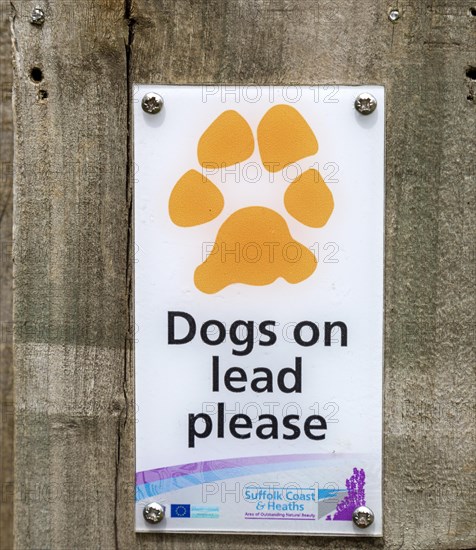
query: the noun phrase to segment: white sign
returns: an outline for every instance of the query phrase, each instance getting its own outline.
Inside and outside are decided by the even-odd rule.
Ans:
[[[382,535],[382,370],[384,207],[384,88],[377,86],[353,87],[244,87],[140,85],[134,92],[135,196],[135,280],[136,456],[136,531],[175,532],[278,533],[378,536]],[[161,95],[165,104],[158,114],[145,113],[140,100],[151,91]],[[354,108],[355,98],[364,91],[375,97],[377,109],[367,116]],[[376,518],[370,526],[361,529],[351,521],[354,509],[366,505]],[[164,520],[155,524],[146,521],[143,509],[152,502],[165,507]]]

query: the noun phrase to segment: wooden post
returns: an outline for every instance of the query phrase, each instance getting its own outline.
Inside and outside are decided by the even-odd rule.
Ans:
[[[52,0],[43,3],[47,19],[42,27],[31,25],[29,17],[38,0],[12,0],[15,124],[15,335],[16,443],[15,548],[61,549],[241,548],[245,546],[301,549],[312,546],[331,548],[466,548],[474,545],[474,501],[471,486],[474,434],[471,322],[474,318],[472,234],[474,223],[474,83],[465,75],[472,62],[474,18],[469,1],[399,2],[401,17],[395,24],[388,20],[388,5],[377,0],[338,2],[323,0],[133,0]],[[387,93],[386,184],[385,463],[385,534],[384,541],[236,536],[135,535],[133,523],[134,435],[133,368],[131,359],[132,217],[131,106],[134,82],[183,84],[385,84]]]

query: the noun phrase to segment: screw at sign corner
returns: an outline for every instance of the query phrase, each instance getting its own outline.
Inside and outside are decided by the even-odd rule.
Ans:
[[[377,101],[373,95],[366,93],[361,93],[356,99],[354,105],[356,110],[363,115],[368,115],[374,112],[377,106]]]
[[[149,523],[154,524],[158,524],[164,519],[165,515],[165,507],[158,503],[152,502],[145,506],[143,513],[144,519]]]
[[[40,26],[44,24],[45,20],[45,13],[42,8],[41,8],[37,6],[33,10],[30,19],[31,24],[37,25]]]
[[[353,522],[356,526],[363,529],[369,527],[374,521],[374,515],[373,511],[369,508],[365,506],[360,506],[355,509],[352,516]]]
[[[162,110],[164,103],[162,96],[154,92],[152,92],[145,95],[142,100],[142,108],[146,113],[151,114],[157,114]]]

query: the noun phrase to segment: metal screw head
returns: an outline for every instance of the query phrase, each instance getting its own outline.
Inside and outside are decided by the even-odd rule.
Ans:
[[[400,13],[398,9],[393,9],[389,12],[388,17],[391,22],[395,22],[399,20],[400,18]]]
[[[368,115],[374,112],[377,106],[377,102],[374,96],[370,94],[366,93],[361,93],[356,99],[354,104],[357,111],[364,115]]]
[[[45,14],[43,10],[39,7],[35,7],[32,12],[30,19],[31,24],[37,25],[40,26],[44,24],[45,20]]]
[[[160,523],[163,519],[165,515],[165,508],[160,503],[152,502],[145,506],[143,513],[144,519],[148,522],[154,524]]]
[[[373,511],[369,508],[365,506],[361,506],[356,508],[353,512],[352,518],[355,525],[360,528],[367,528],[373,523],[374,519],[374,515]]]
[[[154,92],[152,92],[145,95],[142,100],[142,107],[145,112],[151,114],[156,114],[160,112],[163,107],[164,103],[162,96]]]

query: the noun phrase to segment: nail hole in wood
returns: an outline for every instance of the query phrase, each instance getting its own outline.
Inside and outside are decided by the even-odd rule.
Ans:
[[[466,71],[466,77],[470,79],[471,80],[476,80],[476,67],[470,66],[472,67],[468,67]]]
[[[31,78],[34,82],[41,82],[43,79],[43,75],[42,70],[38,67],[33,67],[31,70],[30,74]]]

